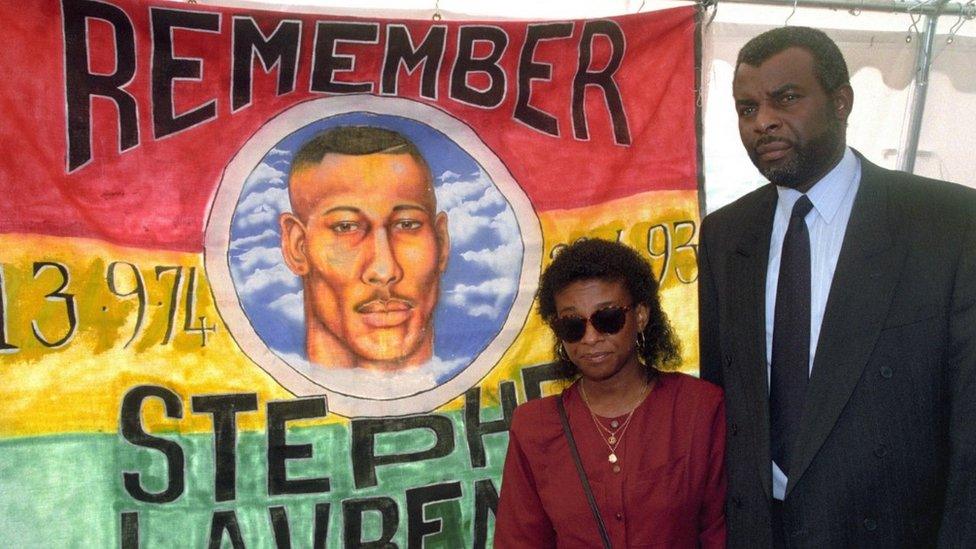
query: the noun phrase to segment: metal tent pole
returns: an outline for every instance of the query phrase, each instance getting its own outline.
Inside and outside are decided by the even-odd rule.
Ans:
[[[934,40],[937,30],[937,24],[940,13],[940,9],[946,5],[947,0],[938,0],[933,6],[935,11],[926,15],[926,26],[916,58],[915,69],[915,81],[909,123],[909,128],[904,147],[904,153],[901,157],[899,164],[899,169],[906,172],[912,173],[915,166],[929,80]]]

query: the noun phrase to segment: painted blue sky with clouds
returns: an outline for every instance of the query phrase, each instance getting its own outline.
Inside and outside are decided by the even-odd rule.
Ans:
[[[438,373],[438,382],[446,381],[469,364],[497,335],[505,321],[515,299],[524,249],[516,218],[511,206],[479,164],[450,138],[420,121],[396,116],[354,112],[317,120],[285,137],[264,156],[245,182],[232,220],[228,258],[236,293],[252,326],[268,347],[286,360],[304,354],[304,325],[301,281],[286,266],[281,255],[278,215],[290,210],[286,179],[294,152],[315,134],[340,125],[368,125],[397,131],[413,141],[428,162],[433,175],[438,210],[448,213],[451,250],[447,271],[441,278],[441,294],[435,314],[435,357],[448,367]]]

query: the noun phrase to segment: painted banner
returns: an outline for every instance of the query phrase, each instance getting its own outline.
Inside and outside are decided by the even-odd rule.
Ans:
[[[697,370],[696,256],[699,176],[696,94],[696,16],[693,7],[596,20],[532,22],[396,20],[130,0],[25,0],[1,2],[0,115],[0,544],[7,547],[479,547],[490,546],[511,413],[518,403],[559,389],[550,366],[553,339],[533,308],[538,275],[561,247],[583,237],[622,240],[648,256],[662,282],[663,303],[683,343],[684,370]]]

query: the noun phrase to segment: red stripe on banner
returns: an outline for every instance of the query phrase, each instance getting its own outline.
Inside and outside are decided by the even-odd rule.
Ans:
[[[5,27],[5,53],[0,62],[3,155],[0,159],[0,234],[18,232],[96,238],[123,245],[200,252],[208,210],[225,166],[246,141],[270,119],[298,103],[331,95],[311,90],[317,24],[339,21],[377,24],[376,43],[367,40],[339,42],[334,54],[354,56],[354,67],[333,73],[335,81],[371,83],[378,96],[389,27],[403,24],[417,46],[434,22],[373,20],[221,8],[172,2],[121,0],[28,0],[0,3],[0,20]],[[624,124],[612,120],[609,94],[597,85],[585,86],[582,115],[574,125],[573,83],[580,71],[598,73],[610,63],[615,47],[599,22],[589,27],[596,35],[586,47],[587,22],[573,21],[566,35],[555,22],[533,50],[527,50],[527,22],[439,22],[447,36],[437,81],[437,100],[421,96],[422,66],[409,74],[401,68],[395,95],[433,105],[469,125],[506,166],[538,211],[582,207],[651,190],[695,190],[697,182],[694,88],[694,7],[606,19],[622,33],[625,54],[612,78],[621,99]],[[253,61],[251,105],[232,111],[230,89],[235,16],[248,16],[269,37],[283,20],[302,21],[295,91],[277,96],[279,66],[266,74],[258,60]],[[450,85],[462,28],[498,28],[508,41],[498,65],[504,72],[504,95],[497,105],[477,108],[455,98]],[[558,137],[518,118],[518,90],[531,88],[528,106],[552,117]],[[169,135],[163,120],[168,109],[178,116],[214,104],[214,115],[191,127]],[[86,59],[87,68],[73,63],[71,74],[86,73],[109,91],[89,97],[66,80],[65,58]],[[70,140],[66,102],[91,105],[90,117],[78,117]],[[130,50],[134,53],[131,81],[111,83],[111,78],[127,68],[115,55]],[[486,72],[469,72],[467,83],[475,89],[491,84]],[[90,120],[90,159],[80,149],[87,138],[77,122]],[[474,59],[492,53],[484,40],[475,42]],[[530,63],[551,65],[551,76],[532,72]],[[136,116],[130,129],[118,121],[132,107]],[[590,50],[591,62],[580,70],[580,49]],[[170,24],[172,30],[151,32],[153,12],[158,26]],[[71,39],[81,24],[88,40]],[[162,69],[158,59],[169,55],[172,62]],[[127,44],[126,24],[135,40]],[[583,120],[589,135],[581,137]],[[172,102],[162,99],[172,89]]]

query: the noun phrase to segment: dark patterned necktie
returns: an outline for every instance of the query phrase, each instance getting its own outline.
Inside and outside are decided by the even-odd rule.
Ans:
[[[770,398],[771,455],[773,460],[785,474],[789,475],[791,453],[799,427],[809,373],[811,316],[811,274],[810,241],[805,218],[812,208],[812,203],[806,195],[802,195],[794,205],[783,244],[777,287],[771,357]]]

